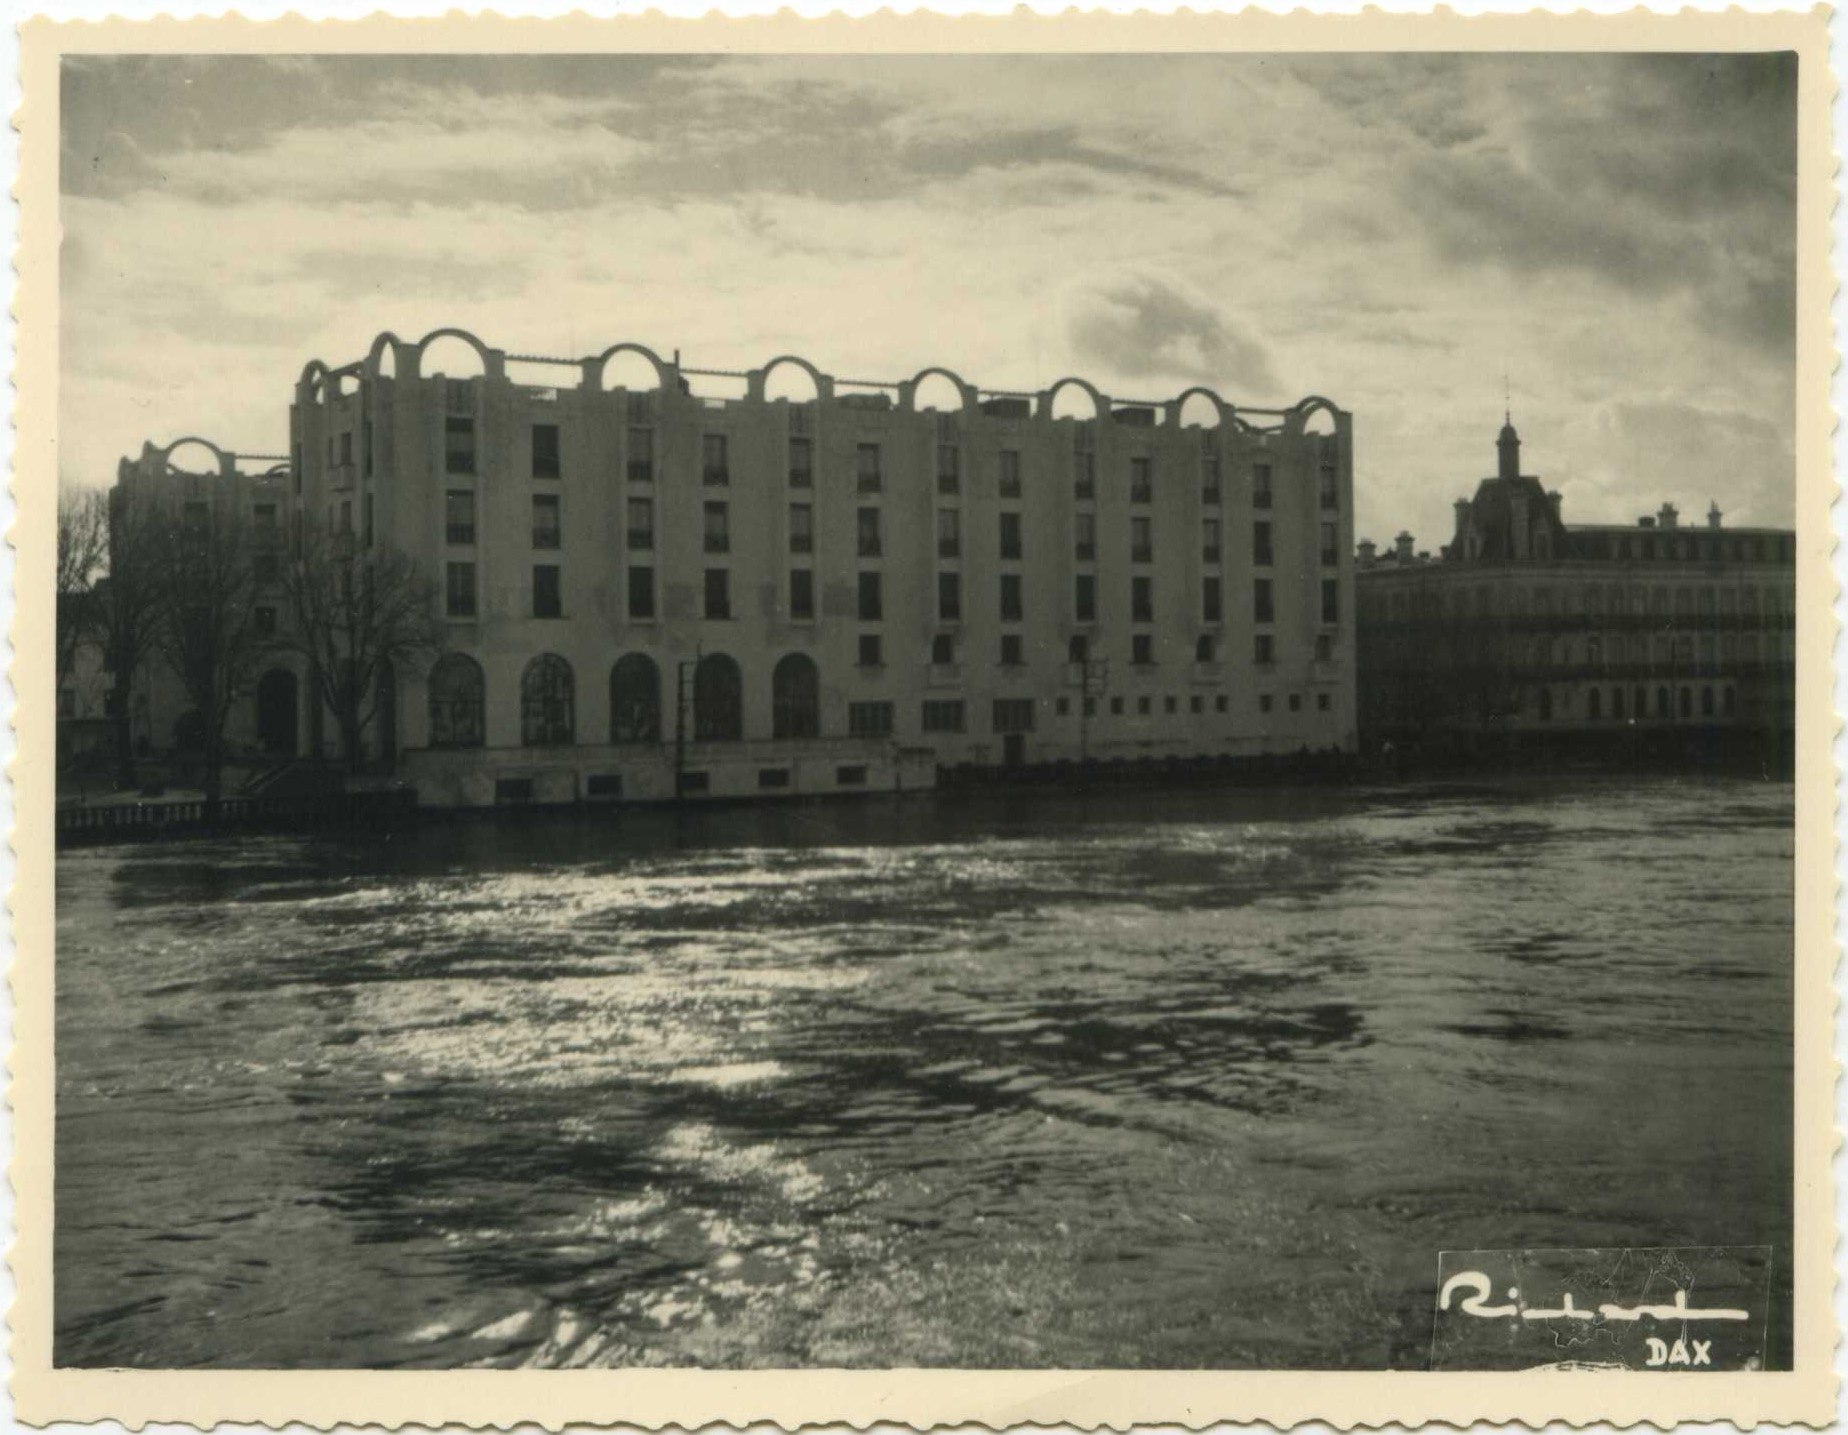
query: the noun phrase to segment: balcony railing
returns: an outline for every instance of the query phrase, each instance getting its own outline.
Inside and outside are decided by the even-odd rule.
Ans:
[[[1272,493],[1268,490],[1257,490],[1252,496],[1253,508],[1268,509],[1272,507]]]
[[[652,529],[628,529],[626,538],[627,548],[631,550],[651,550],[654,545],[654,537]]]
[[[626,466],[627,479],[632,482],[652,482],[653,474],[653,465],[651,460],[645,459],[630,459]]]
[[[1222,550],[1217,546],[1207,546],[1202,549],[1203,562],[1210,564],[1218,564],[1221,560]]]
[[[704,538],[704,551],[709,554],[724,554],[729,552],[729,537],[725,534],[717,534],[707,533]]]
[[[882,479],[880,475],[862,473],[858,475],[856,487],[858,492],[862,494],[877,493],[882,491]]]
[[[1152,545],[1138,545],[1132,547],[1131,557],[1133,562],[1142,563],[1152,562]]]
[[[1094,542],[1080,542],[1075,545],[1075,554],[1077,561],[1090,562],[1096,559],[1096,546]]]
[[[789,538],[789,551],[793,554],[810,554],[813,550],[813,538],[811,534],[805,533],[792,533]]]
[[[1074,498],[1080,501],[1090,501],[1095,499],[1095,481],[1081,479],[1074,482]]]
[[[857,550],[860,557],[882,557],[882,541],[876,536],[861,535],[858,541],[858,546]]]
[[[1202,503],[1209,506],[1218,506],[1221,502],[1222,490],[1217,486],[1207,486],[1202,489]]]
[[[703,483],[707,486],[729,486],[729,466],[708,466],[703,469]]]
[[[940,558],[958,558],[960,554],[960,543],[958,538],[939,538],[937,551]]]
[[[1138,483],[1131,486],[1130,497],[1132,503],[1145,504],[1152,502],[1152,485],[1147,483]]]
[[[446,540],[448,544],[462,546],[472,546],[476,540],[476,532],[474,524],[448,524],[446,528]]]
[[[794,488],[807,489],[813,487],[813,474],[811,469],[790,469],[788,477],[789,485]]]
[[[556,549],[560,547],[560,535],[557,529],[534,529],[532,536],[532,546],[536,549]]]

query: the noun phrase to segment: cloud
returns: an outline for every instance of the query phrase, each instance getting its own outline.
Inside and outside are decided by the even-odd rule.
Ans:
[[[1213,387],[1230,400],[1277,396],[1282,389],[1264,346],[1209,303],[1190,298],[1160,279],[1145,276],[1122,280],[1074,297],[1067,326],[1075,352],[1110,373],[1131,380],[1195,383]]]

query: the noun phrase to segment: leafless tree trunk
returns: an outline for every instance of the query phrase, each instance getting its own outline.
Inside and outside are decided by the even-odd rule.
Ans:
[[[94,633],[94,598],[96,584],[106,561],[109,541],[109,503],[106,491],[60,486],[57,511],[56,630],[56,675],[59,686],[74,670],[77,651],[84,637]]]
[[[335,715],[349,773],[361,764],[364,731],[377,714],[381,677],[439,651],[445,634],[436,587],[409,555],[389,544],[362,545],[350,531],[332,532],[305,518],[295,557],[283,570],[290,614],[279,641],[306,657],[318,699]]]

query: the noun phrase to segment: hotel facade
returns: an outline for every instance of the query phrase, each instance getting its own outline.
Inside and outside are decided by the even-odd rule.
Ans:
[[[1727,528],[1716,504],[1701,527],[1684,526],[1673,503],[1630,524],[1565,524],[1560,496],[1520,470],[1520,439],[1509,421],[1497,439],[1498,472],[1457,503],[1455,535],[1436,558],[1416,552],[1412,535],[1402,533],[1389,553],[1363,541],[1357,561],[1362,739],[1371,750],[1386,744],[1449,747],[1527,736],[1595,747],[1620,739],[1657,743],[1744,738],[1758,754],[1787,754],[1794,726],[1795,534],[1786,528]]]
[[[1152,403],[1115,400],[1076,378],[1032,394],[980,390],[943,369],[891,384],[838,380],[793,355],[745,372],[696,370],[632,344],[573,361],[508,354],[446,329],[411,344],[381,334],[364,358],[334,369],[312,361],[294,388],[286,501],[294,517],[408,552],[439,587],[448,641],[423,670],[392,673],[367,749],[435,806],[878,790],[931,785],[941,769],[1151,760],[1214,760],[1355,747],[1351,417],[1320,398],[1281,411],[1235,407],[1204,388]],[[299,730],[304,754],[330,732],[302,684]]]

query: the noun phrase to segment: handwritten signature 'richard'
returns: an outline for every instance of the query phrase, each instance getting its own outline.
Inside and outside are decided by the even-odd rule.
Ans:
[[[1609,1302],[1584,1310],[1575,1305],[1571,1292],[1565,1293],[1560,1307],[1544,1307],[1521,1304],[1518,1287],[1508,1287],[1507,1298],[1516,1304],[1494,1305],[1486,1304],[1493,1296],[1493,1283],[1488,1275],[1479,1271],[1461,1271],[1446,1280],[1440,1291],[1439,1310],[1449,1311],[1453,1296],[1469,1290],[1458,1306],[1462,1313],[1485,1319],[1503,1318],[1530,1321],[1561,1319],[1621,1321],[1636,1321],[1647,1318],[1665,1322],[1744,1321],[1749,1318],[1747,1310],[1727,1307],[1698,1308],[1689,1306],[1685,1289],[1676,1288],[1673,1304],[1642,1304],[1631,1307]]]

